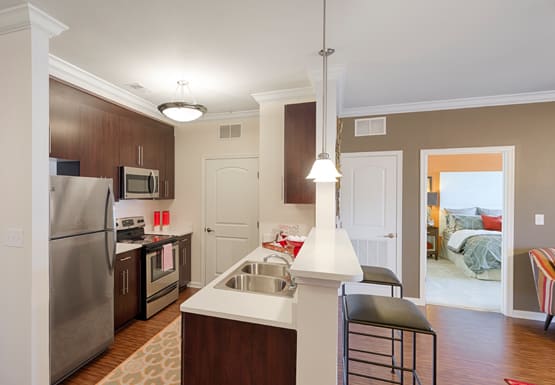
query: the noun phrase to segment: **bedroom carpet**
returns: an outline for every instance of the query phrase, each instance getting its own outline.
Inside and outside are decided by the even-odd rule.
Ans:
[[[431,304],[465,308],[488,311],[500,311],[501,297],[501,285],[499,281],[487,281],[469,278],[450,261],[445,259],[434,260],[428,258],[427,263],[426,290],[426,303]]]

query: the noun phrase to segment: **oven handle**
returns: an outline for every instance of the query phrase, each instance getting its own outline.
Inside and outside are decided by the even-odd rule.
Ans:
[[[152,296],[148,298],[147,299],[148,304],[149,303],[154,301],[170,293],[177,288],[177,282],[175,282],[173,283],[157,293]]]

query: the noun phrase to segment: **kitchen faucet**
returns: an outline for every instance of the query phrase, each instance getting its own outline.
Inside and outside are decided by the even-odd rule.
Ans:
[[[284,257],[277,254],[272,254],[265,256],[263,260],[265,262],[269,261],[267,260],[273,257],[274,258],[280,259],[280,260],[284,261],[288,268],[289,269],[291,265],[291,263]]]
[[[291,274],[290,270],[291,264],[286,258],[277,254],[271,254],[264,257],[263,261],[267,263],[270,258],[274,258],[282,260],[287,266],[287,273],[289,278],[290,284],[290,288],[294,288],[296,287],[296,283],[294,278]]]

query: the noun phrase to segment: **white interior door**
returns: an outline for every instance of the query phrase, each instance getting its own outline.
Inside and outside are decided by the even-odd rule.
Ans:
[[[374,154],[370,153],[342,154],[341,165],[343,176],[341,183],[340,206],[341,222],[351,238],[355,251],[362,265],[387,267],[397,274],[401,279],[401,261],[398,255],[400,226],[400,179],[401,153],[397,152]],[[377,287],[372,293],[389,295],[389,288],[384,291]]]
[[[257,247],[258,243],[258,230],[257,226],[258,216],[258,158],[234,158],[232,159],[206,159],[205,173],[205,283],[209,282]]]

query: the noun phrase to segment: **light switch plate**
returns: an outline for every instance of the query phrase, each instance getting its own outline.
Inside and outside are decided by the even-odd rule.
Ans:
[[[12,247],[23,248],[24,240],[24,233],[22,229],[17,229],[11,228],[6,230],[5,236],[4,243],[5,246]]]
[[[535,214],[535,225],[544,225],[544,215],[542,214]]]

